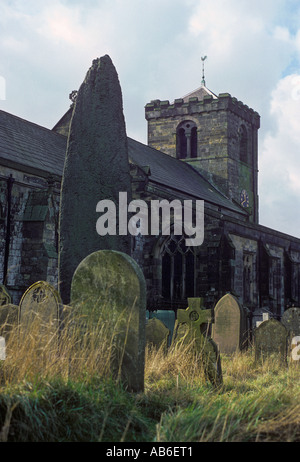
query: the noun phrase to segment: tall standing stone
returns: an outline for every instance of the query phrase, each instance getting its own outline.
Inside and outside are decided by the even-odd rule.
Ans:
[[[77,267],[72,280],[71,291],[71,304],[75,320],[77,315],[81,321],[84,328],[91,331],[95,328],[100,330],[103,324],[107,325],[106,334],[111,337],[106,339],[110,345],[112,341],[114,346],[111,361],[111,366],[114,377],[119,378],[131,390],[137,392],[143,391],[144,385],[145,337],[146,302],[146,282],[142,271],[136,262],[129,256],[121,252],[110,250],[96,251],[85,258]]]
[[[75,103],[70,128],[61,191],[60,220],[59,265],[59,288],[63,303],[67,305],[70,301],[70,290],[73,273],[81,261],[88,255],[100,249],[111,249],[130,254],[130,235],[118,235],[118,211],[119,192],[128,192],[128,202],[131,198],[130,192],[131,188],[126,131],[123,110],[121,89],[117,73],[109,56],[105,56],[94,60],[78,92]],[[96,223],[99,215],[96,211],[96,205],[101,200],[112,200],[116,206],[117,231],[116,235],[98,236],[96,229]]]

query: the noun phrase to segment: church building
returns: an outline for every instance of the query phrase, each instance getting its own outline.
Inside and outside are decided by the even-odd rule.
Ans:
[[[300,306],[300,239],[279,232],[259,224],[258,168],[258,132],[260,125],[260,114],[227,93],[215,94],[207,88],[204,80],[198,89],[172,102],[155,100],[145,105],[145,116],[148,127],[148,145],[128,138],[128,150],[131,178],[131,197],[149,202],[154,199],[204,200],[204,243],[199,246],[186,246],[184,235],[133,236],[131,254],[142,268],[147,284],[147,310],[187,308],[187,297],[203,297],[206,308],[212,308],[223,295],[231,292],[248,311],[250,319],[263,309],[279,320],[288,306]],[[51,130],[0,110],[0,282],[11,295],[14,303],[18,303],[22,294],[34,281],[45,280],[57,286],[59,197],[69,128],[76,97],[75,91],[70,108]]]

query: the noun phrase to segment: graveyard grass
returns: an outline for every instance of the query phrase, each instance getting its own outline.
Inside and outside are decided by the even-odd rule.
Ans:
[[[118,378],[112,376],[111,366],[114,349],[115,332],[108,329],[110,323],[99,321],[99,325],[88,329],[88,334],[82,319],[77,321],[66,314],[63,329],[56,333],[55,323],[46,330],[41,319],[35,318],[29,332],[19,327],[8,327],[6,360],[0,362],[0,441],[47,441],[154,442],[213,442],[300,441],[300,364],[286,366],[271,358],[258,363],[251,347],[245,352],[222,357],[223,386],[216,390],[205,378],[201,361],[193,352],[192,345],[180,345],[169,350],[146,348],[145,369],[145,389],[143,393],[129,393]]]

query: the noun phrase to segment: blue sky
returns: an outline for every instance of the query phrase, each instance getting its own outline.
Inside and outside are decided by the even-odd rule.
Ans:
[[[201,56],[207,55],[205,75],[207,87],[217,94],[228,92],[261,114],[261,128],[259,132],[259,170],[260,224],[300,237],[300,0],[156,0],[2,0],[0,6],[0,80],[5,82],[5,99],[0,95],[0,108],[51,129],[69,107],[69,93],[79,87],[94,58],[109,54],[117,69],[122,89],[127,132],[129,136],[147,144],[147,129],[144,113],[144,105],[153,99],[174,100],[197,88],[201,82]]]

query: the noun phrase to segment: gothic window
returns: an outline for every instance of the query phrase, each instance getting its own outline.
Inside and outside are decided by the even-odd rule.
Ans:
[[[195,256],[193,247],[187,247],[185,244],[185,237],[172,235],[164,244],[161,251],[162,261],[162,295],[164,299],[172,301],[183,300],[189,297],[193,297],[195,285],[194,281],[195,273]]]
[[[186,121],[179,124],[176,133],[176,144],[177,158],[181,159],[190,158],[197,158],[197,128],[195,123],[191,121]]]
[[[241,161],[247,163],[248,161],[248,140],[247,131],[244,125],[242,125],[239,129],[239,156]]]

